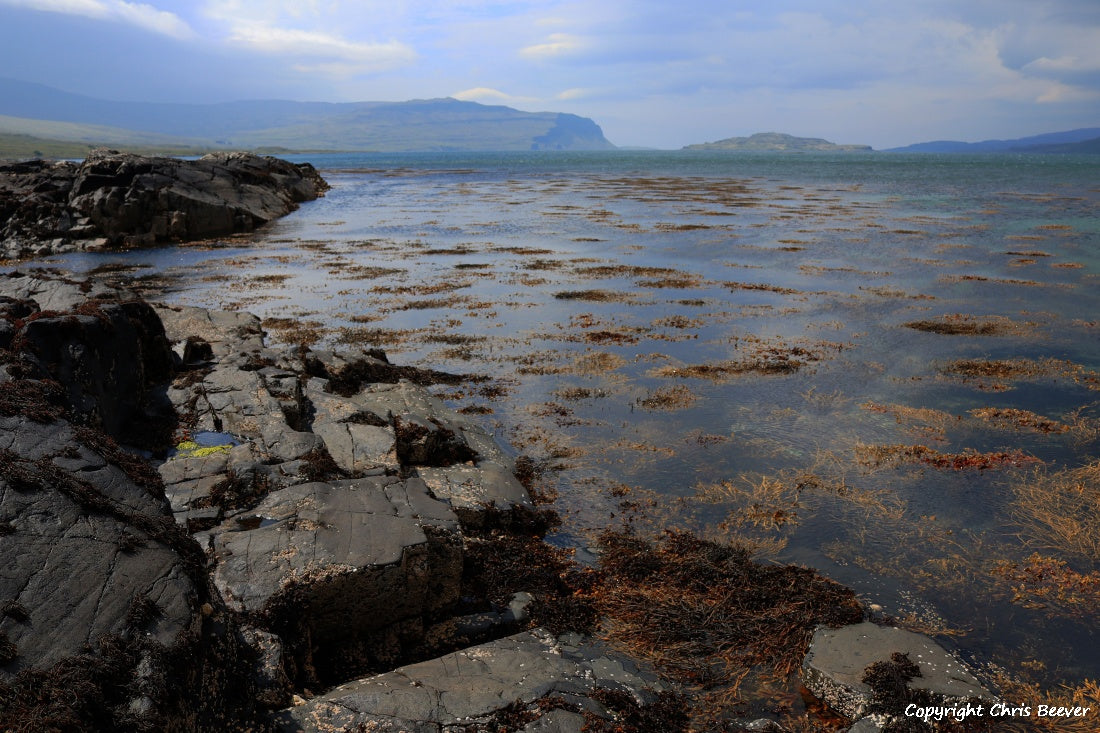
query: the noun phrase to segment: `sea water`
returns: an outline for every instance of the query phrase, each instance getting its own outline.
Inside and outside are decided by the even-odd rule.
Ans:
[[[825,154],[788,155],[625,152],[310,155],[333,189],[250,238],[116,255],[72,255],[48,261],[77,271],[125,269],[172,302],[250,310],[264,318],[270,341],[384,347],[392,360],[489,378],[438,393],[519,451],[555,467],[548,484],[564,524],[551,539],[586,556],[601,528],[627,523],[644,533],[686,527],[715,540],[747,542],[761,557],[816,567],[910,626],[927,631],[970,658],[1050,686],[1100,676],[1096,626],[1100,589],[1094,536],[1099,537],[1097,474],[1066,474],[1095,464],[1100,443],[1100,160],[1097,156]]]

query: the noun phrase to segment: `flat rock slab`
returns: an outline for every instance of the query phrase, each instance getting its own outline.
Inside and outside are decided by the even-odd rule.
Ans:
[[[526,490],[509,469],[493,461],[482,461],[474,465],[463,464],[445,467],[416,467],[417,474],[430,489],[436,498],[448,502],[453,510],[465,521],[469,522],[489,504],[505,509],[515,506],[534,507]]]
[[[878,662],[888,662],[894,653],[907,654],[910,660],[919,666],[922,675],[909,682],[909,688],[924,690],[945,701],[961,701],[969,698],[996,699],[959,660],[926,636],[901,629],[866,622],[835,629],[819,628],[815,633],[802,667],[803,682],[810,691],[836,711],[852,719],[860,718],[867,713],[872,691],[862,680],[867,667]]]
[[[457,600],[462,568],[461,547],[450,539],[457,537],[458,520],[446,505],[432,498],[421,480],[401,481],[393,477],[369,477],[358,479],[301,484],[270,493],[256,508],[215,528],[210,533],[219,562],[214,573],[215,583],[230,606],[246,613],[270,610],[273,604],[292,598],[297,612],[309,620],[316,637],[337,637],[350,631],[376,629],[444,607]]]
[[[251,313],[213,310],[190,306],[174,306],[154,304],[154,308],[161,319],[168,338],[173,342],[181,342],[190,337],[197,337],[210,344],[215,356],[222,360],[263,349],[263,333],[260,319]]]
[[[488,720],[492,715],[518,700],[527,703],[549,696],[560,696],[597,714],[606,713],[599,704],[584,697],[598,687],[631,693],[642,705],[653,700],[653,693],[662,689],[655,675],[628,659],[587,638],[576,635],[556,637],[542,629],[535,629],[372,677],[345,684],[301,706],[282,711],[275,716],[276,730],[286,733],[315,733],[350,730],[437,732]],[[579,714],[557,709],[523,730],[580,731],[585,721]]]

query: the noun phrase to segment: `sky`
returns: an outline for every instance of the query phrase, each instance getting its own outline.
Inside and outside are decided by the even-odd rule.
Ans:
[[[616,145],[668,148],[767,131],[884,148],[937,139],[973,141],[1100,126],[1100,0],[511,0],[149,0],[0,0],[0,75],[106,99],[189,102],[279,99],[306,101],[389,101],[450,97],[535,111],[567,112],[593,118]]]

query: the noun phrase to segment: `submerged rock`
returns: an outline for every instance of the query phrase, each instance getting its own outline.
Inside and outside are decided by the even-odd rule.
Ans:
[[[311,165],[290,163],[272,157],[241,153],[213,153],[196,160],[144,156],[96,149],[82,163],[33,161],[0,166],[0,257],[13,258],[76,250],[146,246],[162,242],[179,242],[250,231],[297,208],[299,203],[317,198],[329,187]]]

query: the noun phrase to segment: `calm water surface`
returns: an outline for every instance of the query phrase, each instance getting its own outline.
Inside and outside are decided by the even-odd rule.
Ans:
[[[764,557],[814,566],[911,625],[930,632],[971,658],[1048,686],[1100,676],[1096,617],[1100,594],[1095,538],[1100,543],[1097,477],[1065,473],[1095,465],[1100,433],[1100,161],[1094,156],[731,155],[625,152],[580,154],[439,154],[310,156],[334,189],[250,240],[112,256],[67,256],[49,261],[81,272],[112,263],[171,278],[167,300],[252,311],[264,317],[273,341],[314,338],[323,344],[381,345],[394,361],[491,376],[492,381],[440,393],[451,405],[475,415],[517,450],[558,465],[553,482],[564,524],[554,541],[586,551],[596,530],[626,520],[645,531],[687,526],[712,538],[750,541]]]

